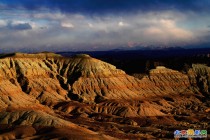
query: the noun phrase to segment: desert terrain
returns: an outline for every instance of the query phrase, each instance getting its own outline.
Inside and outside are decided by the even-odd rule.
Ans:
[[[171,64],[166,61],[147,61],[145,57],[145,66],[138,66],[143,71],[133,70],[125,65],[126,61],[114,61],[112,60],[113,64],[108,63],[112,59],[99,59],[87,54],[78,54],[70,56],[64,56],[48,52],[35,54],[16,53],[5,55],[1,55],[0,62],[0,140],[20,139],[35,140],[43,140],[54,139],[63,140],[67,139],[72,140],[88,140],[143,139],[174,139],[174,130],[193,129],[204,129],[210,132],[210,78],[209,55],[197,56],[205,61],[192,62],[177,68],[178,64]],[[182,62],[180,59],[177,63]],[[132,64],[136,67],[139,65]]]

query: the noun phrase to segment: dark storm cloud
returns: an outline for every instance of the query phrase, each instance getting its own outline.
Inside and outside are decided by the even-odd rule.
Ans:
[[[32,26],[28,23],[16,23],[8,22],[7,27],[8,29],[17,30],[28,30],[32,29]]]
[[[3,0],[2,3],[3,4],[9,7],[17,7],[21,6],[26,8],[30,10],[34,10],[45,7],[45,8],[54,9],[58,9],[64,12],[69,12],[90,13],[97,13],[118,12],[126,12],[126,13],[138,11],[144,11],[165,10],[170,10],[170,9],[174,10],[175,9],[183,11],[189,10],[192,11],[201,11],[206,12],[210,11],[210,4],[209,0],[44,0],[40,1],[36,0]]]

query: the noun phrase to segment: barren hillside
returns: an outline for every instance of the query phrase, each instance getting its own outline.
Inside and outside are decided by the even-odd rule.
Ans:
[[[173,138],[173,132],[177,129],[187,129],[189,128],[210,130],[210,120],[209,116],[210,108],[209,96],[210,86],[210,67],[200,64],[193,64],[186,74],[161,66],[155,68],[149,71],[149,74],[139,79],[131,76],[112,65],[94,58],[88,55],[82,54],[67,58],[53,53],[25,54],[17,53],[15,54],[2,56],[0,60],[0,139],[51,139],[55,138],[60,139],[112,139]]]

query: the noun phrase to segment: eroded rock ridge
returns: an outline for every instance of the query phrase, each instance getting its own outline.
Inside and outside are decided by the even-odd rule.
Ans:
[[[143,138],[166,137],[171,137],[170,132],[166,129],[162,129],[159,134],[155,131],[159,131],[159,126],[168,124],[168,127],[172,127],[185,117],[183,121],[179,124],[185,128],[192,121],[192,125],[196,124],[197,127],[207,127],[203,125],[208,122],[208,119],[202,123],[198,121],[210,111],[208,102],[210,86],[210,67],[199,64],[194,64],[187,74],[160,66],[155,69],[150,70],[149,74],[140,79],[128,75],[123,71],[110,64],[91,57],[85,54],[76,55],[70,58],[66,58],[52,53],[28,54],[16,53],[18,54],[6,55],[0,59],[0,124],[17,126],[29,126],[31,130],[31,136],[20,135],[21,137],[42,138],[34,135],[38,134],[42,135],[41,127],[65,127],[73,129],[77,134],[83,131],[94,138],[99,139],[103,137],[104,139],[125,138]],[[0,137],[9,138],[18,138],[17,133],[0,133]],[[147,126],[152,128],[149,132],[141,128],[141,126]],[[201,116],[194,116],[200,111]],[[128,126],[136,131],[131,132]],[[86,136],[82,138],[88,139]],[[19,132],[19,129],[15,129]]]

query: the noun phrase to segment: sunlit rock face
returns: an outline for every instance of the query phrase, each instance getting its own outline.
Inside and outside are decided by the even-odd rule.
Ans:
[[[180,120],[179,116],[188,116],[190,121],[197,123],[202,117],[197,118],[194,114],[199,112],[205,116],[209,111],[208,105],[204,99],[209,96],[210,71],[208,66],[198,64],[194,64],[186,74],[161,66],[155,68],[142,78],[138,79],[126,74],[126,73],[112,65],[85,54],[81,54],[68,58],[52,53],[28,54],[17,53],[3,56],[0,60],[0,124],[4,124],[6,128],[10,125],[30,127],[30,137],[41,138],[42,134],[41,127],[48,130],[48,127],[55,127],[59,134],[66,134],[66,127],[71,129],[76,133],[80,133],[84,130],[86,134],[96,139],[105,138],[103,139],[126,138],[127,126],[137,129],[140,126],[149,126],[153,123],[155,124],[154,129],[157,125],[170,124],[177,124]],[[152,138],[157,137],[156,132],[143,135],[146,131],[138,130],[142,135],[136,135],[130,134],[128,138]],[[18,138],[18,136],[12,132],[2,135],[0,134],[0,138]],[[27,136],[21,131],[22,138]],[[72,132],[71,134],[74,138],[78,138]],[[55,135],[55,129],[50,135]],[[88,138],[81,134],[81,138]],[[116,134],[110,133],[113,130]],[[120,129],[120,125],[125,128]],[[112,126],[108,127],[109,122]],[[13,128],[19,132],[19,129]],[[41,134],[38,136],[34,135]]]

